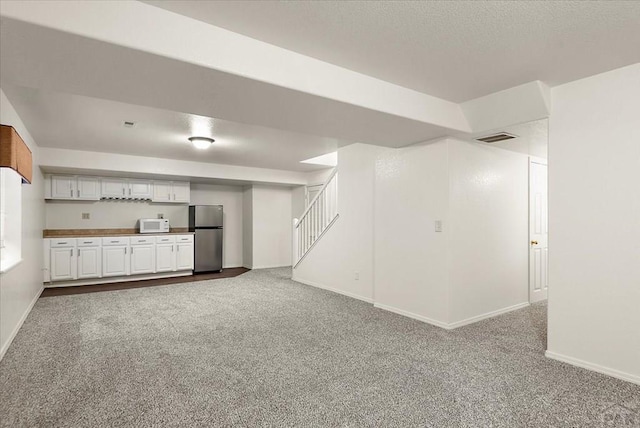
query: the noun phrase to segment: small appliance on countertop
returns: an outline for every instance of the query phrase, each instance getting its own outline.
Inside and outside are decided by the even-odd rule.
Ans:
[[[139,233],[166,233],[170,232],[170,227],[168,219],[139,219],[137,226]]]

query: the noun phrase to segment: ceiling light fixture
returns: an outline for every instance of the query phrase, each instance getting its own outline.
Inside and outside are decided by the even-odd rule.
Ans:
[[[211,145],[215,140],[211,138],[205,137],[194,137],[196,136],[188,138],[188,139],[194,146],[195,148],[203,150],[209,148]]]

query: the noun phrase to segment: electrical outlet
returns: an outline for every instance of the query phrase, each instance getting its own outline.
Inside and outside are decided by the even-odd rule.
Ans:
[[[357,270],[354,275],[354,279],[357,280],[359,280],[359,273]]]
[[[435,222],[435,232],[442,232],[442,221],[438,220],[436,221]]]
[[[82,219],[85,220],[89,220],[90,218],[90,213],[82,213]]]
[[[158,213],[157,216],[158,219],[164,219],[164,214],[162,213]]]

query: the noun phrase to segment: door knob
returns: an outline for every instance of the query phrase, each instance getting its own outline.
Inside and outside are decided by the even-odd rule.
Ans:
[[[531,245],[538,245],[538,241],[534,240],[532,240],[531,243]]]

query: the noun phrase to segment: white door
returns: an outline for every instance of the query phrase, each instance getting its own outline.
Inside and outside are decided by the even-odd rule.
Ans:
[[[136,245],[131,247],[131,256],[130,273],[133,275],[139,274],[154,273],[155,269],[155,245]]]
[[[76,182],[76,178],[71,176],[51,176],[51,197],[55,199],[70,199],[75,198]]]
[[[101,262],[101,247],[80,247],[77,249],[78,255],[78,279],[89,278],[98,278],[102,275]]]
[[[77,273],[76,249],[72,248],[52,248],[50,251],[50,259],[51,281],[68,280],[76,279]]]
[[[153,199],[152,197],[153,202],[170,202],[172,199],[172,187],[170,182],[155,181],[153,184]]]
[[[105,246],[102,250],[102,259],[103,277],[120,276],[129,275],[129,262],[130,260],[127,246]]]
[[[548,197],[547,188],[547,165],[542,161],[532,159],[530,162],[530,190],[529,194],[530,198],[529,208],[530,212],[529,218],[530,232],[530,265],[529,270],[530,276],[529,297],[531,303],[547,299],[548,291],[548,216],[547,201]]]
[[[307,186],[306,189],[306,193],[305,210],[315,198],[321,190],[324,185],[322,184],[317,184],[319,185]]]
[[[194,264],[194,243],[179,243],[175,246],[177,247],[176,264],[176,270],[193,270]]]
[[[172,189],[173,192],[172,197],[172,201],[177,202],[182,202],[186,203],[190,202],[190,182],[172,182]]]
[[[76,196],[78,199],[89,200],[99,200],[101,195],[100,188],[100,182],[98,178],[94,177],[77,177],[77,185]]]
[[[101,193],[102,197],[111,198],[124,198],[127,196],[126,193],[127,184],[126,180],[122,179],[114,178],[102,178]]]
[[[176,270],[176,259],[174,250],[176,246],[173,244],[156,244],[156,272],[168,272]]]
[[[152,199],[152,182],[145,180],[129,180],[129,197],[135,199]]]

